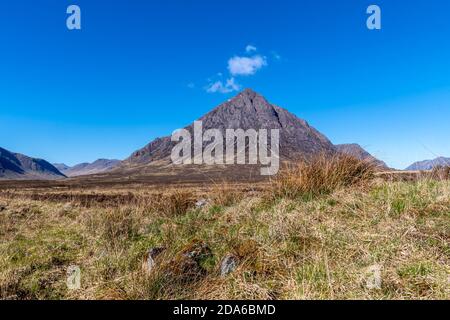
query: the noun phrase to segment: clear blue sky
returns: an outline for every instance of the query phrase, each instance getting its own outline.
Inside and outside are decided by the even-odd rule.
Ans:
[[[285,108],[306,120],[336,143],[357,142],[393,167],[403,168],[415,161],[442,155],[450,157],[450,2],[446,0],[354,0],[314,0],[307,1],[231,0],[225,1],[203,0],[70,0],[8,0],[1,3],[0,16],[0,146],[13,151],[71,165],[100,158],[124,158],[156,137],[170,134],[174,129],[183,127],[233,95],[237,87],[250,87],[266,96],[268,100]],[[376,3],[382,8],[382,31],[369,31],[366,27],[366,7]],[[82,31],[69,31],[66,27],[66,7],[71,4],[80,5],[82,12]],[[227,67],[232,57],[261,58],[260,63],[244,75]],[[235,81],[227,86],[226,79]]]

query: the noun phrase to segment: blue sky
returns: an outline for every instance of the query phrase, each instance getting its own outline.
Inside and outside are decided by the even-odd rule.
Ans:
[[[306,120],[336,143],[357,142],[393,167],[403,168],[415,161],[449,155],[450,120],[450,2],[445,0],[348,1],[250,0],[213,1],[209,0],[119,0],[115,1],[97,0],[9,0],[3,3],[0,15],[0,146],[13,151],[71,165],[100,158],[124,158],[156,137],[170,134],[174,129],[183,127],[235,94],[237,89],[250,87],[264,95],[270,101],[285,108]],[[369,31],[366,27],[366,7],[375,3],[382,8],[382,31]],[[82,12],[82,31],[69,31],[66,27],[66,8],[71,4],[79,5]]]

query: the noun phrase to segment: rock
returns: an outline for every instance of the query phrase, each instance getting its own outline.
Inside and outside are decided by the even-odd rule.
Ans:
[[[202,208],[208,204],[206,203],[208,203],[206,199],[202,199],[198,200],[195,204],[195,207],[198,209]]]
[[[223,259],[221,263],[220,268],[221,277],[224,277],[231,273],[235,271],[238,265],[238,258],[231,254],[227,254]]]
[[[5,209],[6,211],[6,205],[2,204],[0,204],[0,212],[4,211]]]
[[[190,258],[198,262],[205,258],[210,257],[212,256],[212,252],[206,243],[199,241],[195,241],[189,246],[183,250],[182,255],[186,257]]]
[[[165,272],[175,281],[179,281],[186,283],[194,282],[199,279],[204,277],[207,274],[207,270],[201,265],[205,260],[213,256],[211,250],[206,243],[199,241],[195,241],[175,256],[175,257],[168,265]]]
[[[148,251],[146,257],[144,260],[142,267],[143,269],[146,273],[150,273],[156,265],[156,258],[166,249],[162,247],[156,247],[149,250]]]

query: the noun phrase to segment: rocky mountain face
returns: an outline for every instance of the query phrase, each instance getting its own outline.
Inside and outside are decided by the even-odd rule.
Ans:
[[[261,95],[249,89],[242,92],[232,99],[220,105],[198,120],[203,122],[203,130],[214,129],[218,129],[224,133],[226,129],[241,129],[245,130],[252,129],[267,129],[270,135],[270,129],[280,129],[280,156],[282,159],[293,160],[309,156],[320,153],[334,153],[336,150],[332,143],[322,134],[312,127],[304,120],[301,119],[284,109],[270,103]],[[127,159],[123,163],[124,166],[129,166],[147,164],[152,162],[169,158],[175,143],[171,142],[171,137],[165,137],[156,139],[143,148],[135,152]],[[184,128],[192,133],[193,131],[193,125]]]
[[[83,163],[70,167],[64,164],[54,164],[55,167],[59,168],[62,173],[69,177],[73,177],[89,175],[103,173],[110,171],[117,167],[122,161],[117,160],[103,159],[99,159],[92,163]]]
[[[44,160],[29,157],[18,153],[14,153],[0,147],[0,180],[53,180],[65,178],[65,175],[51,164]]]
[[[388,166],[382,161],[376,158],[368,152],[358,144],[342,144],[338,145],[335,145],[336,148],[338,152],[350,155],[357,158],[361,160],[369,161],[375,164],[378,168],[388,169]]]
[[[404,170],[411,171],[422,171],[431,170],[434,168],[441,166],[450,166],[450,158],[440,157],[437,158],[433,160],[428,160],[417,162],[413,164]]]

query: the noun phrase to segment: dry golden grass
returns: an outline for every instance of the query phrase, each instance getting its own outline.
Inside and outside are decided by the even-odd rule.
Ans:
[[[371,180],[374,176],[376,166],[370,162],[360,160],[348,155],[341,154],[331,157],[324,155],[320,155],[308,160],[287,166],[281,172],[272,182],[269,192],[271,197],[279,197],[292,199],[303,198],[308,198],[319,195],[328,194],[340,188],[364,184]]]
[[[192,209],[194,207],[196,200],[193,193],[189,191],[181,190],[175,190],[166,195],[161,195],[157,196],[155,200],[151,204],[152,209],[156,211],[164,214],[169,217],[185,214],[189,209]]]
[[[389,182],[367,183],[373,172],[370,165],[341,158],[325,164],[322,160],[301,165],[268,187],[274,194],[271,201],[265,201],[266,193],[245,193],[228,185],[214,187],[206,194],[191,190],[168,190],[148,193],[143,189],[122,197],[115,191],[85,191],[64,196],[64,192],[45,190],[31,198],[21,193],[17,198],[11,193],[0,193],[0,298],[5,299],[449,299],[450,251],[450,181],[429,179],[412,182]],[[81,268],[81,289],[69,290],[66,285],[66,270],[72,264]],[[220,261],[230,253],[239,259],[237,270],[224,277],[220,275]],[[157,258],[155,267],[149,271],[144,268],[149,248],[165,248]],[[380,271],[380,287],[368,287],[374,267]],[[200,197],[209,199],[207,206],[196,208],[194,204]]]
[[[216,205],[221,206],[229,206],[234,204],[240,201],[243,197],[243,192],[231,184],[227,182],[223,182],[219,183],[214,183],[209,193],[209,197],[212,202]]]

